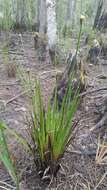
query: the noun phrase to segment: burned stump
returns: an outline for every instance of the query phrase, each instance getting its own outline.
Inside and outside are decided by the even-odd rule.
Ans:
[[[39,60],[44,61],[46,57],[46,53],[47,49],[48,41],[46,34],[44,34],[44,35],[37,32],[35,32],[34,37],[34,47],[36,51],[37,49],[38,55]]]
[[[87,60],[94,64],[97,64],[98,60],[101,50],[101,48],[98,41],[95,39],[93,42],[93,44],[91,48],[89,50]]]
[[[81,69],[77,63],[77,59],[76,55],[72,56],[71,57],[71,53],[70,56],[67,60],[67,65],[64,72],[60,76],[56,76],[56,79],[60,79],[56,81],[57,83],[54,89],[53,94],[51,99],[51,103],[53,104],[55,96],[55,93],[57,93],[56,95],[58,103],[58,107],[60,111],[62,104],[62,103],[65,96],[67,92],[68,88],[71,88],[72,91],[70,99],[72,102],[73,97],[77,90],[78,88],[79,90],[79,92],[83,92],[85,89],[85,83],[81,78],[81,72],[85,72],[83,71],[81,71]],[[78,65],[78,69],[77,67]]]

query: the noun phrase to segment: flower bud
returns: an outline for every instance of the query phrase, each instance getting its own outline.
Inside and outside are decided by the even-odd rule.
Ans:
[[[82,15],[80,17],[80,24],[83,24],[81,23],[85,20],[85,16],[83,15]]]

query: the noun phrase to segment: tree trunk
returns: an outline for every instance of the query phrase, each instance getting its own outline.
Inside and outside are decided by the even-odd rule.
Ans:
[[[94,23],[94,28],[96,28],[100,30],[100,29],[104,29],[107,28],[107,0],[99,0],[97,11]]]
[[[39,17],[40,13],[40,5],[41,1],[39,0],[37,0],[36,11],[35,20],[34,24],[35,22],[34,26],[33,26],[35,31],[38,32],[39,32],[40,24],[40,17],[39,19],[40,15]]]
[[[39,6],[38,4],[39,12],[38,18],[39,20],[39,33],[44,34],[46,34],[47,28],[47,15],[46,4],[46,0],[39,0]]]
[[[51,62],[55,64],[56,62],[56,46],[57,34],[57,30],[56,15],[56,0],[47,0],[47,28],[48,44],[49,50],[50,62]]]
[[[55,44],[56,46],[56,41],[57,37],[56,33],[57,31],[56,16],[56,0],[47,0],[47,32],[48,40],[49,48],[52,48]]]
[[[38,0],[37,3],[37,18],[35,27],[37,32],[35,33],[34,40],[34,46],[36,50],[37,48],[38,53],[38,57],[40,61],[45,61],[46,57],[47,41],[47,35],[46,37],[47,29],[47,13],[46,0]]]
[[[68,0],[67,7],[66,21],[67,24],[73,26],[74,25],[75,17],[76,1],[77,0]]]
[[[56,33],[57,29],[56,18],[56,0],[39,0],[38,3],[38,17],[37,21],[39,25],[39,31],[40,35],[38,36],[36,35],[34,39],[35,43],[35,47],[37,49],[36,47],[39,47],[39,51],[42,56],[44,51],[45,54],[46,52],[46,57],[49,57],[49,61],[47,62],[53,62],[55,61],[56,43],[57,36]],[[47,36],[48,42],[47,44],[46,36]],[[40,43],[38,44],[37,41],[42,43]],[[44,56],[45,58],[45,55]]]
[[[27,21],[26,23],[27,17],[26,4],[26,0],[20,0],[22,1],[17,0],[17,2],[14,2],[14,7],[16,8],[13,8],[13,13],[15,16],[15,20],[14,29],[25,29],[23,30],[27,29]],[[15,12],[16,9],[16,14]]]

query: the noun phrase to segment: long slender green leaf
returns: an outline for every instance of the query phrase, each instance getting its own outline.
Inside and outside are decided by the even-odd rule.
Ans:
[[[10,175],[15,183],[17,188],[17,190],[19,190],[19,182],[18,177],[16,171],[16,169],[13,163],[12,162],[9,151],[7,146],[5,134],[4,136],[4,132],[5,128],[4,123],[3,125],[0,121],[0,160],[2,161]]]

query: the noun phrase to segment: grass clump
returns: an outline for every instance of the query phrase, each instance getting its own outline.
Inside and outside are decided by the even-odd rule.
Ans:
[[[8,46],[4,46],[2,49],[3,61],[5,65],[6,71],[7,76],[10,78],[15,78],[16,76],[16,63],[10,60],[9,53],[8,54],[9,47]]]
[[[63,99],[62,106],[61,110],[59,112],[58,107],[58,101],[56,96],[55,95],[53,106],[51,105],[50,101],[49,101],[47,110],[44,109],[41,90],[40,89],[40,85],[38,81],[36,81],[36,86],[34,91],[34,95],[32,98],[32,123],[30,126],[30,131],[31,137],[34,143],[34,148],[36,144],[37,149],[36,153],[38,153],[38,159],[36,159],[37,166],[39,169],[39,173],[41,170],[42,176],[42,177],[46,177],[47,173],[52,175],[55,176],[59,167],[59,160],[63,155],[69,143],[70,138],[73,127],[72,121],[74,116],[75,111],[77,110],[78,102],[78,97],[77,92],[71,102],[70,98],[72,93],[72,92],[71,88],[68,88],[67,92]],[[36,151],[32,150],[33,154]],[[48,167],[48,172],[46,173],[47,169]],[[35,154],[32,155],[35,157]]]

